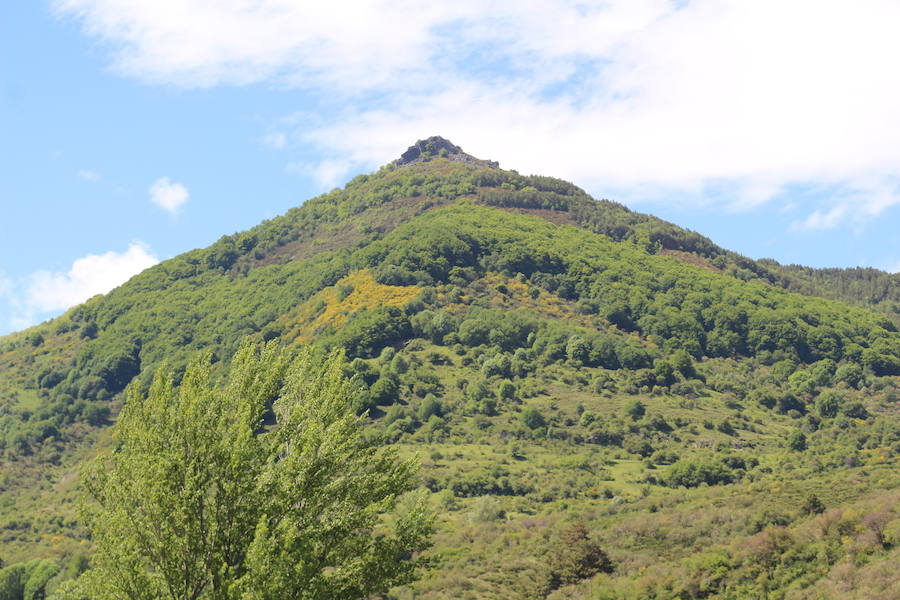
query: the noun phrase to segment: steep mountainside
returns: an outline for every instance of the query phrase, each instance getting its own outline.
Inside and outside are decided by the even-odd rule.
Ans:
[[[354,406],[372,417],[371,433],[423,457],[422,480],[441,515],[433,572],[395,597],[463,598],[556,597],[616,598],[889,597],[900,585],[900,513],[896,512],[900,448],[900,336],[897,325],[898,278],[873,270],[819,271],[750,260],[721,248],[702,236],[612,202],[596,201],[572,184],[548,177],[524,176],[471,156],[445,140],[432,137],[411,147],[398,161],[247,231],[164,262],[50,322],[0,339],[0,537],[4,562],[47,557],[48,589],[83,568],[90,546],[74,512],[75,468],[110,440],[109,431],[126,385],[146,386],[153,371],[164,363],[179,369],[200,350],[213,350],[223,372],[242,338],[344,348],[360,390]],[[589,545],[584,534],[600,544],[614,567],[584,565],[564,549]]]

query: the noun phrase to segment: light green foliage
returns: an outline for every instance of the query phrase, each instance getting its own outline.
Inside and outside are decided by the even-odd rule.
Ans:
[[[309,350],[292,360],[271,344],[260,350],[247,343],[234,357],[227,386],[219,390],[212,384],[212,369],[207,359],[193,360],[176,390],[170,372],[158,372],[147,396],[132,386],[117,426],[117,449],[98,458],[84,481],[93,500],[85,506],[96,550],[87,582],[94,598],[363,598],[412,579],[418,564],[409,554],[425,546],[430,521],[420,503],[386,521],[395,498],[413,487],[414,464],[398,460],[391,450],[363,441],[359,418],[348,408],[355,391],[343,376],[342,356],[336,352],[320,364]],[[270,427],[262,424],[270,411],[275,421]]]
[[[21,600],[23,593],[26,576],[26,564],[15,564],[10,566],[0,569],[0,600]]]
[[[68,580],[61,583],[47,598],[47,600],[93,600],[87,588],[87,578],[80,578],[76,580]]]
[[[18,563],[0,569],[0,600],[41,600],[46,596],[48,584],[59,571],[59,567],[53,560],[38,559],[23,563]]]
[[[23,600],[40,600],[46,593],[46,589],[50,581],[59,571],[59,567],[54,561],[48,560],[40,560],[33,564],[33,565],[27,572],[27,577],[25,578],[22,596]]]

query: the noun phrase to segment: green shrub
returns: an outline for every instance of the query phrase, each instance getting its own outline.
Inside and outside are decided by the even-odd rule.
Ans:
[[[666,476],[666,483],[672,487],[696,487],[703,483],[710,485],[724,484],[731,483],[734,479],[732,471],[721,461],[716,459],[682,459],[671,466]]]
[[[542,413],[537,408],[532,406],[528,406],[522,411],[521,416],[522,423],[527,427],[533,430],[539,429],[546,426],[546,420]]]
[[[788,448],[794,451],[801,452],[807,450],[807,439],[804,433],[798,429],[794,429],[787,438],[787,443]]]
[[[628,402],[625,406],[624,410],[625,414],[635,420],[637,420],[644,416],[646,412],[646,407],[642,401],[635,399]]]

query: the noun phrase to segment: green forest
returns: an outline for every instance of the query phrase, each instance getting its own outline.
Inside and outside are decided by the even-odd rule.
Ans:
[[[699,234],[605,200],[595,200],[573,184],[549,177],[524,175],[426,150],[414,164],[394,162],[253,228],[158,264],[108,294],[96,297],[51,321],[0,339],[0,599],[151,598],[582,598],[586,599],[891,598],[900,591],[900,279],[872,269],[818,270],[739,256]],[[184,541],[200,537],[208,550],[202,559]],[[193,556],[190,570],[183,561],[170,575],[169,556]]]

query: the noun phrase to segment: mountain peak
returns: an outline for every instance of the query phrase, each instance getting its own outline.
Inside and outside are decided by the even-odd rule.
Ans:
[[[453,161],[468,163],[495,168],[499,168],[499,162],[479,159],[463,151],[461,147],[440,136],[432,136],[423,140],[419,140],[402,153],[399,159],[394,161],[394,165],[401,166],[414,164],[428,160],[434,157],[443,157]]]

